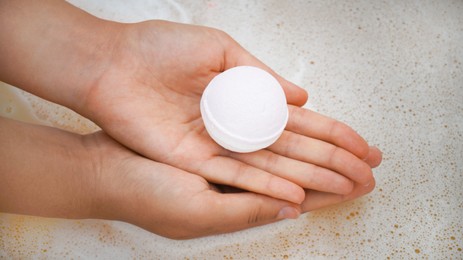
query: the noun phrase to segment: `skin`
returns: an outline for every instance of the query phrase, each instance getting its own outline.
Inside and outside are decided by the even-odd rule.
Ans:
[[[244,49],[224,32],[211,28],[160,21],[149,21],[133,24],[123,24],[98,19],[65,2],[48,0],[42,1],[18,0],[0,2],[0,79],[49,100],[68,107],[96,122],[105,132],[82,136],[43,127],[31,126],[3,120],[1,138],[10,145],[2,147],[0,179],[9,181],[0,183],[0,210],[6,212],[70,218],[99,218],[123,220],[168,237],[187,238],[233,231],[273,222],[285,218],[295,218],[301,213],[362,196],[374,188],[372,169],[381,163],[381,153],[345,124],[300,107],[307,101],[307,92],[278,75]],[[199,101],[203,90],[214,76],[227,69],[238,65],[251,65],[265,69],[275,76],[285,91],[290,113],[288,125],[281,138],[267,149],[247,154],[233,153],[218,146],[206,133],[199,111]],[[230,186],[244,192],[225,193]]]

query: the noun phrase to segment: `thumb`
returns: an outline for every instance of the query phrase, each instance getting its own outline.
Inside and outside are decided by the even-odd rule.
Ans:
[[[210,212],[216,213],[206,216],[209,227],[215,227],[212,233],[224,233],[231,232],[253,227],[271,223],[285,219],[296,219],[300,214],[301,210],[299,205],[293,204],[285,201],[272,198],[267,196],[249,192],[241,193],[229,193],[227,194],[215,193],[215,196],[208,196],[209,200]]]
[[[269,67],[249,53],[247,52],[243,54],[241,63],[236,66],[244,65],[248,65],[258,67],[268,72],[275,77],[282,87],[284,91],[287,101],[287,103],[293,105],[298,106],[302,106],[306,103],[308,99],[308,95],[307,91],[291,82],[287,80],[278,74]]]
[[[230,44],[227,49],[225,54],[226,58],[225,69],[227,69],[238,66],[253,66],[258,67],[268,72],[277,79],[277,80],[281,85],[286,95],[287,103],[293,105],[298,106],[302,106],[306,103],[308,99],[308,95],[307,91],[282,77],[275,72],[269,67],[250,53],[230,37],[228,38]]]

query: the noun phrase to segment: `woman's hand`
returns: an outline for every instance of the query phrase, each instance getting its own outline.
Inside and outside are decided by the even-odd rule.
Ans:
[[[124,25],[115,41],[108,66],[97,82],[87,89],[86,98],[78,110],[96,122],[110,135],[128,147],[150,158],[201,176],[210,182],[232,186],[296,203],[303,202],[305,189],[342,194],[350,194],[355,184],[365,185],[373,181],[371,168],[364,160],[370,152],[368,144],[357,134],[344,124],[298,107],[306,102],[307,96],[305,91],[283,79],[246,51],[225,33],[210,28],[159,21],[149,21],[136,24]],[[239,65],[251,65],[263,68],[271,73],[279,80],[286,94],[290,112],[288,127],[279,140],[267,149],[252,153],[242,154],[227,151],[215,143],[205,131],[199,108],[200,97],[206,86],[213,77],[225,70]],[[380,156],[374,149],[373,157]]]
[[[4,212],[75,219],[84,218],[99,218],[129,222],[160,235],[177,239],[182,239],[235,231],[269,223],[288,218],[297,218],[300,213],[361,196],[372,189],[373,185],[366,187],[355,187],[350,196],[343,196],[311,191],[301,206],[296,204],[249,192],[223,193],[230,189],[209,184],[204,178],[143,157],[124,147],[102,132],[82,136],[44,126],[29,125],[0,117],[0,180],[0,211]]]
[[[305,91],[280,77],[245,50],[225,33],[211,28],[160,21],[151,21],[134,24],[122,24],[101,20],[82,11],[65,2],[46,0],[42,1],[18,0],[0,2],[0,57],[0,78],[5,81],[44,98],[69,107],[94,121],[110,135],[124,145],[149,158],[198,175],[213,183],[228,185],[296,203],[303,202],[306,189],[345,195],[351,193],[356,184],[363,185],[373,182],[371,167],[363,160],[368,157],[381,158],[378,149],[371,150],[366,142],[350,128],[343,124],[298,107],[306,102],[307,95]],[[205,130],[199,111],[199,101],[204,88],[213,77],[224,70],[239,65],[250,65],[260,67],[272,73],[282,85],[289,105],[290,115],[287,129],[276,143],[267,149],[250,154],[238,154],[225,150],[212,141]]]
[[[129,150],[101,132],[83,136],[48,127],[22,123],[0,117],[0,191],[0,212],[75,219],[88,218],[96,218],[125,221],[139,226],[157,234],[178,239],[195,237],[234,231],[268,223],[287,218],[296,218],[300,213],[300,206],[284,201],[253,193],[238,193],[222,194],[219,188],[210,184],[201,177],[143,157]]]
[[[101,158],[100,171],[96,183],[98,198],[103,198],[99,203],[98,210],[99,218],[120,220],[132,223],[157,234],[176,239],[182,239],[222,233],[235,231],[278,221],[287,218],[297,218],[299,214],[359,197],[371,191],[374,187],[374,182],[366,186],[356,185],[349,195],[339,195],[315,191],[306,191],[307,196],[301,205],[291,203],[255,193],[242,191],[229,193],[227,187],[220,187],[209,183],[202,177],[139,156],[120,145],[101,132],[86,137],[88,147],[95,147],[99,154],[96,158]]]

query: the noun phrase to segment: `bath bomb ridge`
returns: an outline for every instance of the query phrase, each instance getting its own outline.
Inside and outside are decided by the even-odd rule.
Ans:
[[[236,152],[253,152],[267,147],[274,143],[281,135],[287,123],[288,117],[288,109],[284,92],[278,81],[269,73],[259,68],[250,66],[238,66],[225,71],[213,78],[206,88],[201,98],[200,107],[202,117],[207,131],[214,141],[226,149]]]

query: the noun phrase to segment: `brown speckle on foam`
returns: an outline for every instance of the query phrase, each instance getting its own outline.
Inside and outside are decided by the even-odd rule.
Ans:
[[[351,126],[373,145],[383,150],[383,164],[373,171],[378,185],[372,193],[360,199],[308,213],[298,218],[239,232],[185,241],[174,241],[160,237],[126,223],[96,220],[56,220],[0,214],[0,258],[137,258],[160,259],[366,259],[382,258],[391,259],[463,259],[463,253],[463,203],[463,159],[463,44],[463,1],[342,2],[312,1],[294,1],[289,5],[284,1],[164,1],[99,1],[71,0],[74,4],[102,18],[130,22],[152,19],[163,19],[211,26],[224,30],[257,57],[287,79],[308,90],[310,97],[306,107],[340,120]],[[98,129],[94,124],[72,112],[52,105],[28,94],[18,94],[27,104],[6,99],[0,103],[0,113],[12,115],[22,108],[32,109],[32,115],[52,126],[83,133]]]

